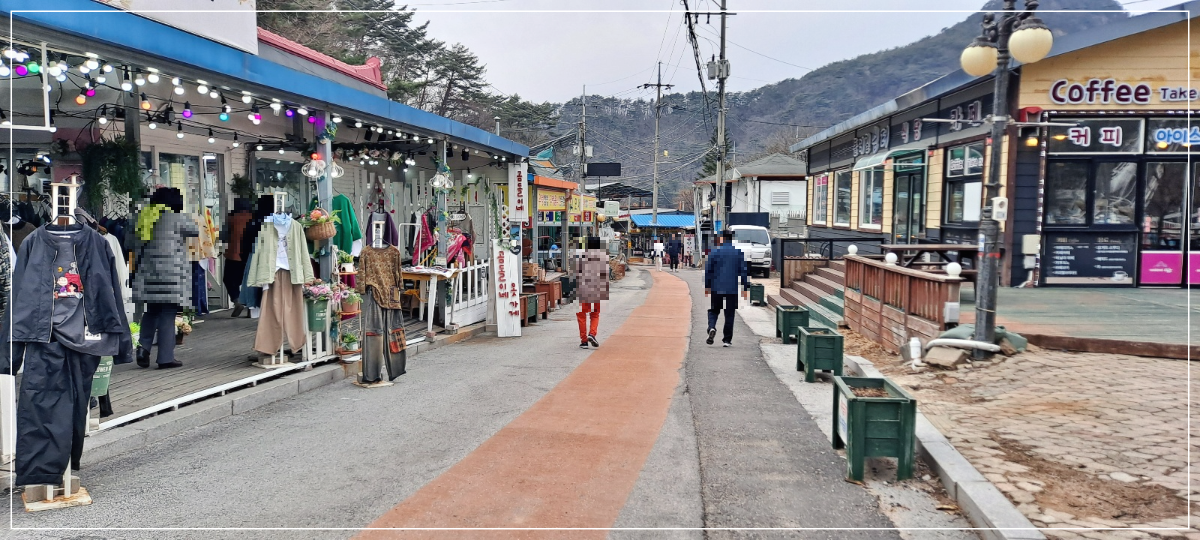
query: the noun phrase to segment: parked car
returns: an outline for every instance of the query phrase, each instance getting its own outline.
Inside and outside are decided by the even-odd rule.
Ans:
[[[753,225],[734,225],[729,227],[733,234],[733,246],[741,251],[748,262],[750,276],[759,273],[764,277],[769,277],[772,261],[771,238],[767,228]]]

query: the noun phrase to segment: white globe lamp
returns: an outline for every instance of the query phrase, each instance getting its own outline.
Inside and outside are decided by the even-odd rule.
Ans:
[[[885,261],[887,265],[895,265],[898,259],[897,255],[894,253],[889,253],[885,255]]]
[[[854,244],[852,244],[847,247],[847,253],[850,255],[856,255],[858,251],[858,247]]]
[[[961,276],[962,268],[960,264],[955,262],[951,262],[946,266],[946,270],[948,277],[954,278],[958,278]]]
[[[1037,62],[1045,58],[1053,46],[1053,34],[1038,17],[1030,17],[1020,24],[1010,38],[1009,43],[1009,50],[1014,58],[1024,64],[1029,64]]]
[[[993,72],[997,66],[998,52],[994,44],[978,38],[961,53],[960,60],[962,69],[967,73],[976,77],[984,76]]]

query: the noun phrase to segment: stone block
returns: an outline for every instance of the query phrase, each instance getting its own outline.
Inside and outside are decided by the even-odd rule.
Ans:
[[[284,378],[263,383],[253,388],[242,390],[233,395],[233,414],[240,414],[267,404],[294,396],[298,393],[298,385],[296,380]]]
[[[85,447],[81,461],[81,466],[86,467],[114,457],[120,456],[141,448],[146,445],[146,433],[135,426],[124,426],[101,432],[85,437]]]
[[[341,366],[337,365],[327,365],[318,367],[308,372],[302,372],[294,375],[297,381],[298,388],[297,393],[303,393],[330,384],[344,378],[344,372]]]
[[[198,427],[233,414],[232,404],[233,400],[230,396],[221,396],[189,405],[174,411],[162,413],[157,416],[138,422],[135,426],[145,432],[145,444],[150,444],[190,429]]]
[[[923,359],[925,363],[944,369],[957,370],[957,366],[966,362],[968,353],[961,349],[946,347],[933,347],[927,353]]]
[[[989,528],[979,531],[983,538],[991,540],[1044,540],[1045,536],[1035,528],[1033,524],[1013,506],[1011,502],[991,483],[984,480],[959,483],[957,487],[957,502],[974,525]]]

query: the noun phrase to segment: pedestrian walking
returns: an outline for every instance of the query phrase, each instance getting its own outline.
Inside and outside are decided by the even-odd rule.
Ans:
[[[662,261],[665,249],[664,243],[662,242],[656,237],[653,242],[652,246],[654,259],[657,271],[662,271]]]
[[[712,346],[716,333],[716,324],[719,313],[724,309],[724,322],[722,336],[723,347],[730,347],[732,342],[734,313],[738,306],[738,290],[739,280],[742,287],[741,295],[748,300],[749,290],[748,268],[744,257],[740,251],[732,246],[732,231],[724,231],[719,238],[719,245],[711,251],[705,265],[705,296],[711,296],[711,303],[708,312],[708,335],[706,343]]]
[[[670,269],[677,273],[683,252],[683,244],[678,233],[673,233],[667,243],[666,247],[666,251],[670,259]]]
[[[598,237],[588,237],[585,251],[578,258],[580,310],[577,315],[581,349],[587,349],[590,345],[597,348],[601,345],[596,338],[600,315],[600,301],[609,299],[609,272],[608,255],[604,250]],[[590,326],[588,319],[590,314]]]

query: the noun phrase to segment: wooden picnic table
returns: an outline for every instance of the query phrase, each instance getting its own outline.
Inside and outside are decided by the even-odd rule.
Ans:
[[[944,265],[954,261],[949,257],[949,252],[957,252],[960,259],[976,260],[979,247],[969,244],[884,244],[879,247],[884,253],[893,252],[899,257],[898,264],[903,267],[908,268],[925,265]],[[936,254],[940,260],[932,263],[919,261],[925,253]]]

